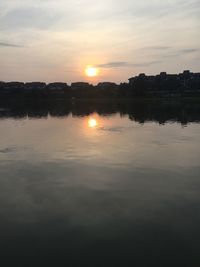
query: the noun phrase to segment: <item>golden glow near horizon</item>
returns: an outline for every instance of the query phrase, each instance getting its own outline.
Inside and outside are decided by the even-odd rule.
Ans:
[[[89,77],[96,77],[98,75],[99,71],[96,67],[91,66],[87,66],[85,70],[85,74]]]
[[[89,118],[88,123],[89,128],[96,128],[98,125],[98,123],[96,119],[94,118]]]

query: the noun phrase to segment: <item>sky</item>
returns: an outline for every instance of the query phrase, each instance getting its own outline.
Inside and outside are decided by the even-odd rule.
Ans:
[[[94,84],[104,81],[125,82],[131,77],[140,73],[155,74],[165,71],[169,73],[178,73],[188,69],[194,72],[200,72],[200,0],[192,0],[104,0],[98,1],[90,0],[0,0],[0,81],[40,81],[49,82],[60,81],[69,83],[77,81],[87,81]],[[88,64],[99,68],[99,75],[94,78],[85,77],[84,70]]]

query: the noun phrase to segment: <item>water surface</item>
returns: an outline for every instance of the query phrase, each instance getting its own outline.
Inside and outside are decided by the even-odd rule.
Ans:
[[[137,105],[130,104],[126,111],[118,110],[110,103],[104,111],[85,103],[86,109],[58,105],[59,108],[38,108],[28,109],[12,107],[3,105],[0,111],[0,250],[2,266],[125,266],[134,266],[138,267],[149,266],[182,266],[195,267],[200,265],[200,232],[199,228],[200,222],[200,136],[199,113],[185,106],[175,110],[170,106],[161,110],[145,108],[136,109]]]

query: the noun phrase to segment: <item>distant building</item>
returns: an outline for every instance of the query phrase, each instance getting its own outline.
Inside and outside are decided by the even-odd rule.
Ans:
[[[41,89],[45,89],[46,87],[46,83],[42,82],[28,82],[26,83],[25,84],[25,88],[29,90]]]
[[[56,82],[55,83],[51,83],[47,85],[47,89],[53,90],[57,89],[55,90],[62,90],[67,89],[70,87],[66,84],[68,83]]]
[[[102,89],[108,89],[117,87],[117,84],[116,83],[108,82],[100,82],[102,83],[98,83],[97,88]]]
[[[87,88],[90,87],[90,84],[86,82],[74,82],[76,83],[72,83],[71,86],[72,90],[81,89]]]

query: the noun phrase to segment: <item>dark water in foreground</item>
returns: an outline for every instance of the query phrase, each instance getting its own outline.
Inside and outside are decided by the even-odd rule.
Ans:
[[[82,108],[69,107],[62,104],[53,108],[40,104],[38,108],[3,105],[0,109],[0,258],[1,266],[79,266],[84,267],[109,266],[134,266],[138,267],[159,266],[181,266],[196,267],[200,265],[200,137],[199,110],[192,105],[165,105],[161,107],[129,103],[128,107],[114,108],[110,103],[100,110],[87,102]]]

